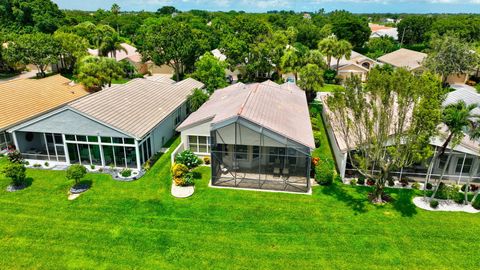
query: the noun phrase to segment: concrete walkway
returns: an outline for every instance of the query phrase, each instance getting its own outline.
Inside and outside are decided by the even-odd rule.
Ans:
[[[36,68],[35,70],[25,71],[15,76],[7,78],[0,79],[0,82],[5,82],[18,79],[31,78],[35,77],[37,73],[37,72]]]

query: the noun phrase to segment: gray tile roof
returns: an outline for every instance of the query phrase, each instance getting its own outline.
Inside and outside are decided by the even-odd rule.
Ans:
[[[189,79],[173,84],[152,81],[145,79],[135,79],[123,85],[117,85],[85,97],[69,104],[71,108],[95,119],[100,122],[122,131],[138,139],[142,138],[150,132],[157,125],[186,101],[188,95],[196,88],[202,88],[203,84],[193,79]]]
[[[289,83],[280,85],[270,81],[261,83],[247,84],[240,83],[215,91],[208,101],[198,110],[192,114],[179,126],[177,130],[183,130],[209,120],[213,124],[219,123],[233,117],[239,116],[310,148],[315,148],[313,135],[305,92],[295,85]]]

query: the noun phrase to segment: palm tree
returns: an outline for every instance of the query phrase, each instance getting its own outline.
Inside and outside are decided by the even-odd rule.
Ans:
[[[335,50],[333,55],[337,60],[336,67],[336,71],[338,75],[339,68],[339,64],[342,57],[345,57],[348,61],[350,58],[353,47],[348,41],[344,40],[341,40],[337,42],[337,46]]]
[[[111,7],[111,13],[115,15],[115,16],[119,14],[120,13],[120,9],[121,9],[119,5],[116,3],[114,3]]]
[[[443,111],[443,122],[448,129],[448,135],[438,154],[435,158],[440,159],[445,153],[446,149],[450,144],[450,151],[444,166],[441,174],[439,180],[436,181],[436,187],[431,197],[433,200],[438,190],[440,182],[442,181],[450,162],[453,151],[455,147],[461,140],[465,135],[464,131],[467,129],[471,131],[477,132],[476,129],[471,129],[474,127],[474,123],[473,119],[477,117],[476,115],[472,114],[473,109],[477,108],[477,104],[468,105],[463,101],[459,101],[459,102],[446,106]],[[474,134],[472,133],[473,137],[478,135]]]
[[[327,57],[328,68],[332,67],[331,66],[331,61],[332,57],[335,53],[338,45],[338,40],[336,36],[332,35],[320,41],[318,45],[319,50]]]

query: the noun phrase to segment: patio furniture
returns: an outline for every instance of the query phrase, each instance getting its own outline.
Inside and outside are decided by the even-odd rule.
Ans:
[[[275,167],[273,170],[273,176],[276,177],[280,177],[280,168],[279,167]]]

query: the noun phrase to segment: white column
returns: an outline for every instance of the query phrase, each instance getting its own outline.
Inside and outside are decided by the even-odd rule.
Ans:
[[[12,132],[12,136],[14,143],[15,146],[17,151],[21,152],[20,147],[19,147],[16,135],[16,132]]]
[[[140,170],[141,170],[141,164],[140,157],[139,144],[138,140],[135,139],[135,149],[136,153],[137,169]]]
[[[69,154],[67,145],[66,141],[66,137],[65,134],[62,134],[63,143],[64,147],[65,159],[67,164],[70,164]]]
[[[466,158],[466,154],[467,155],[465,152],[464,156],[461,169],[459,175],[459,177],[457,181],[457,185],[459,185],[462,177],[464,166]],[[457,162],[458,164],[458,159]]]
[[[101,165],[102,167],[106,167],[104,156],[104,154],[101,140],[101,136],[99,135],[96,137],[98,138],[98,142],[100,153],[101,161]]]

